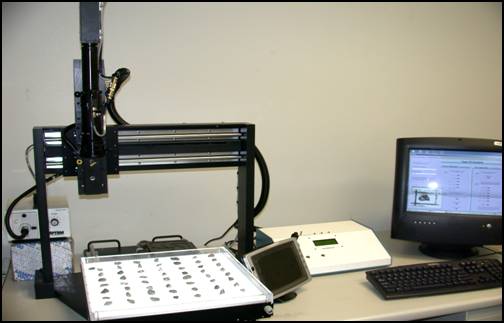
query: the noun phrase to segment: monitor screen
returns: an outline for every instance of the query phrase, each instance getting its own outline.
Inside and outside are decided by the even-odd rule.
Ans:
[[[401,138],[397,139],[391,234],[392,238],[421,242],[421,251],[437,258],[463,257],[477,253],[477,246],[496,244],[502,244],[502,141],[493,139],[428,137],[421,138]]]
[[[407,191],[407,211],[417,212],[448,213],[501,216],[502,212],[502,154],[497,152],[467,151],[432,149],[409,149],[409,165]]]

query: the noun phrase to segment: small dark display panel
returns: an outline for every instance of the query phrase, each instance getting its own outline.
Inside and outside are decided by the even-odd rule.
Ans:
[[[297,246],[297,242],[292,239],[275,243],[258,250],[246,256],[247,261],[252,267],[255,274],[266,287],[271,290],[275,298],[283,295],[299,287],[310,280],[311,276],[307,267]]]
[[[323,246],[334,245],[338,244],[337,240],[333,238],[334,239],[327,239],[317,240],[313,240],[314,245],[317,246]]]

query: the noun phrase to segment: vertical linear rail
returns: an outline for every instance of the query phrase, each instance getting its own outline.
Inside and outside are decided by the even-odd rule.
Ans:
[[[77,131],[80,135],[76,146],[80,147],[78,154],[79,161],[77,178],[79,187],[79,194],[94,195],[107,193],[108,189],[105,131],[106,127],[105,122],[106,108],[103,101],[104,95],[100,89],[100,60],[102,7],[99,2],[84,2],[79,4],[80,12],[81,70],[82,83],[81,81],[82,90],[80,94],[80,124],[76,125]]]
[[[45,174],[45,167],[46,161],[45,159],[44,132],[42,128],[33,128],[33,134],[36,184],[36,200],[38,212],[41,251],[42,259],[42,269],[36,272],[35,281],[35,295],[37,299],[54,297],[52,258],[50,246],[50,240],[48,214],[46,185]]]
[[[101,95],[99,87],[99,77],[98,73],[99,69],[98,45],[84,43],[81,45],[82,53],[82,61],[81,59],[82,69],[81,71],[82,75],[81,114],[82,130],[81,157],[96,158],[103,157],[105,154],[104,139],[97,135],[97,131],[101,133],[103,127],[102,120],[98,124],[94,116],[96,113],[105,114],[103,104],[101,101]]]
[[[101,38],[102,14],[99,2],[83,2],[79,4],[80,22],[81,64],[81,81],[82,90],[80,99],[81,117],[81,137],[80,145],[81,149],[79,158],[99,158],[105,155],[104,141],[95,131],[96,127],[100,133],[102,124],[96,124],[94,116],[99,113],[104,115],[105,111],[102,101],[99,85],[99,70],[100,72],[99,52],[101,44]]]

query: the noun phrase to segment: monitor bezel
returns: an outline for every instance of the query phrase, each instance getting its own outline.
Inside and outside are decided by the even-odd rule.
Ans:
[[[265,282],[263,282],[264,279],[259,272],[262,270],[257,270],[259,265],[259,261],[261,257],[279,248],[286,246],[291,249],[297,263],[298,263],[301,274],[296,280],[274,290],[270,289],[273,294],[274,300],[294,291],[303,285],[311,281],[312,277],[309,270],[299,245],[296,238],[289,238],[272,243],[247,254],[243,257],[244,263],[248,270],[262,282],[267,287]]]
[[[421,138],[398,138],[396,149],[396,164],[395,173],[391,233],[391,238],[420,242],[435,245],[458,246],[478,246],[492,244],[502,244],[502,215],[478,215],[454,213],[434,213],[414,211],[407,211],[407,204],[410,149],[419,149],[449,150],[464,151],[497,152],[502,153],[502,141],[495,139],[458,138],[436,137],[423,137]]]

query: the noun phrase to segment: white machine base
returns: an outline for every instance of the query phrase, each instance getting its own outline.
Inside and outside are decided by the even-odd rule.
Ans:
[[[257,229],[257,243],[258,247],[298,235],[298,242],[311,274],[318,275],[391,265],[391,257],[377,238],[372,230],[353,221],[333,222]]]

